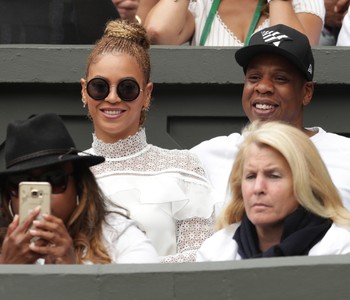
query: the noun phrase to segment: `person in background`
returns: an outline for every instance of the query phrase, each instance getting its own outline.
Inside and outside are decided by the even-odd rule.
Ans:
[[[141,23],[144,24],[144,20],[145,21],[148,14],[151,9],[157,4],[158,0],[140,0],[139,9],[138,7],[137,15],[139,16],[140,20]]]
[[[105,33],[92,50],[87,60],[86,77],[81,79],[81,90],[83,105],[87,107],[94,126],[93,143],[89,153],[106,157],[106,162],[91,168],[102,190],[112,200],[128,209],[132,218],[136,220],[150,239],[161,257],[161,262],[183,262],[194,261],[197,250],[203,241],[213,233],[213,222],[214,200],[210,186],[198,158],[187,150],[173,150],[163,149],[147,143],[145,128],[146,114],[150,107],[153,85],[150,79],[150,70],[149,41],[142,25],[125,21],[112,21],[107,24]]]
[[[291,124],[308,135],[320,153],[336,186],[340,193],[345,207],[350,210],[350,139],[340,135],[329,133],[318,127],[303,127],[304,107],[311,102],[314,91],[314,84],[313,80],[315,71],[314,57],[307,37],[298,31],[285,25],[279,24],[265,29],[253,35],[248,46],[238,49],[235,55],[236,61],[243,69],[245,76],[242,97],[242,104],[244,111],[250,122],[257,120],[267,121],[278,120]],[[228,136],[217,137],[203,142],[191,149],[194,153],[198,155],[203,164],[207,174],[219,197],[224,202],[227,198],[227,187],[230,170],[235,159],[239,144],[243,141],[243,137],[238,133],[233,133]]]
[[[113,4],[117,10],[121,19],[132,21],[138,21],[135,19],[136,13],[137,11],[139,6],[140,0],[111,0]]]
[[[347,13],[344,18],[343,21],[341,29],[339,33],[337,42],[337,46],[350,46],[350,10],[348,9]]]
[[[88,155],[79,155],[78,151],[62,120],[55,114],[48,113],[35,116],[23,121],[13,121],[8,125],[5,149],[6,170],[0,171],[1,189],[1,204],[0,208],[2,228],[1,233],[1,245],[0,264],[88,264],[129,263],[153,263],[158,262],[158,255],[148,239],[144,235],[127,216],[124,209],[117,205],[111,206],[109,211],[106,207],[107,199],[100,190],[94,177],[89,168],[104,161],[104,157]],[[19,222],[19,210],[22,203],[19,198],[19,184],[24,181],[50,182],[51,190],[51,214],[44,214],[39,218],[41,207],[39,206],[32,210],[23,222]],[[39,201],[42,194],[39,189],[37,196]]]
[[[112,0],[113,3],[117,9],[122,19],[126,19],[131,21],[135,21],[141,23],[143,23],[148,13],[151,9],[158,1],[159,0]]]
[[[252,1],[240,0],[216,0],[212,1],[200,0],[159,0],[149,13],[146,19],[145,26],[153,44],[169,44],[180,45],[190,41],[190,45],[213,46],[242,46],[247,44],[252,34],[267,27],[282,23],[298,30],[306,34],[309,40],[312,45],[318,45],[321,31],[323,26],[325,13],[325,9],[323,0],[267,0],[256,0]]]
[[[9,1],[0,1],[0,11],[3,12],[0,21],[0,44],[92,44],[102,35],[105,25],[108,20],[115,19],[120,17],[117,11],[110,0],[67,0],[63,1],[51,0],[38,0],[34,1],[18,0],[13,0]]]
[[[228,204],[225,208],[219,223],[220,230],[204,242],[197,255],[197,261],[215,261],[236,260],[267,257],[333,255],[350,253],[350,212],[345,209],[341,201],[340,197],[316,148],[305,133],[293,126],[274,121],[264,122],[255,121],[242,134],[246,137],[239,148],[231,173],[229,181],[232,195]]]
[[[343,19],[347,12],[349,6],[350,0],[325,0],[325,6],[326,10],[325,21],[323,29],[321,35],[319,45],[324,46],[335,46],[336,44],[340,29],[342,26]]]

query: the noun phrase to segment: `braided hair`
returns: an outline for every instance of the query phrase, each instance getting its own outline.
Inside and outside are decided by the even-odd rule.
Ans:
[[[141,24],[119,19],[110,21],[107,24],[103,36],[96,43],[88,58],[86,66],[86,76],[87,78],[90,66],[96,61],[100,55],[118,53],[127,54],[135,58],[141,69],[144,77],[146,85],[150,80],[150,56],[149,54],[150,42],[145,29]],[[143,127],[146,117],[146,111],[142,111],[140,119],[140,127]]]

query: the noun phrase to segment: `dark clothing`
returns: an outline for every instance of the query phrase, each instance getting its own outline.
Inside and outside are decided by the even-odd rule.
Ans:
[[[308,255],[309,250],[322,239],[332,225],[332,221],[313,214],[300,206],[299,208],[287,217],[284,221],[284,229],[282,235],[280,244],[274,246],[264,252],[260,251],[255,225],[251,223],[245,213],[241,224],[234,234],[233,239],[238,243],[238,252],[243,259],[252,258],[266,257],[289,256]]]
[[[106,23],[109,20],[119,18],[118,13],[111,0],[11,0],[0,0],[0,44],[93,44],[97,39],[101,37]]]

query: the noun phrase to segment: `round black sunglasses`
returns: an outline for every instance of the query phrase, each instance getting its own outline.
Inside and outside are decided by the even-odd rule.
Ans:
[[[126,101],[132,101],[136,99],[139,95],[142,90],[137,82],[133,79],[126,78],[122,80],[117,84],[116,88],[118,96],[121,100]],[[110,92],[110,87],[114,87],[109,85],[109,84],[105,79],[101,78],[92,78],[87,84],[86,89],[89,96],[95,100],[100,101],[106,99]]]

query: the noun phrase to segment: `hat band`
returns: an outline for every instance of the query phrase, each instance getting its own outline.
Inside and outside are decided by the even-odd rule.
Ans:
[[[36,152],[26,155],[22,156],[7,162],[6,167],[8,168],[21,162],[35,158],[55,154],[65,154],[72,151],[72,148],[68,149],[49,149]]]

